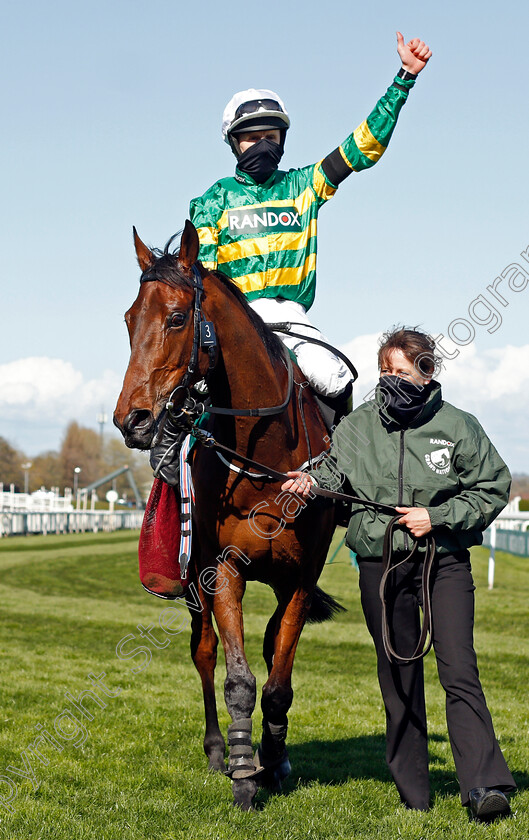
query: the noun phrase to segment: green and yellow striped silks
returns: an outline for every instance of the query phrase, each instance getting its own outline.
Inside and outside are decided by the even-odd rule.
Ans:
[[[391,85],[386,93],[378,102],[367,118],[340,146],[340,152],[343,158],[352,171],[358,172],[371,167],[379,160],[387,147],[396,124],[398,116],[407,96],[401,88],[405,86],[409,88],[413,83],[406,83],[396,77],[399,87]]]
[[[220,179],[202,196],[192,200],[190,207],[191,219],[197,228],[200,241],[200,258],[207,269],[219,269],[229,276],[250,299],[258,297],[280,297],[297,301],[308,309],[314,300],[316,281],[317,219],[320,207],[337,191],[325,173],[325,159],[313,165],[290,171],[277,171],[263,184],[258,184],[247,174],[237,170],[235,177]],[[368,117],[339,147],[339,153],[351,172],[368,168],[377,162],[387,147],[401,108],[406,100],[410,83],[403,85],[400,79],[396,79],[397,85],[392,84]]]

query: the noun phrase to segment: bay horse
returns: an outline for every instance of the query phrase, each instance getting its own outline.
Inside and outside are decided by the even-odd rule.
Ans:
[[[204,748],[211,769],[222,770],[231,777],[234,802],[244,810],[250,809],[262,776],[274,769],[276,781],[290,770],[286,751],[287,715],[293,699],[291,675],[295,653],[304,623],[319,606],[323,611],[314,620],[328,619],[340,606],[316,586],[334,532],[335,514],[331,506],[312,504],[309,512],[300,498],[280,492],[280,482],[254,476],[247,470],[236,472],[210,448],[196,446],[192,468],[196,499],[193,515],[193,543],[190,572],[200,600],[200,610],[191,611],[191,653],[202,682],[206,725]],[[135,248],[142,275],[138,297],[125,315],[132,352],[113,419],[129,447],[150,449],[170,396],[176,407],[192,384],[206,376],[212,406],[240,409],[240,413],[216,415],[214,425],[215,437],[242,455],[263,462],[281,473],[297,468],[328,447],[327,431],[320,412],[300,370],[285,358],[285,347],[254,312],[233,282],[219,272],[206,270],[198,260],[199,242],[195,227],[187,220],[178,253],[151,251],[134,232]],[[251,717],[256,703],[256,682],[245,657],[242,602],[247,580],[258,580],[273,588],[278,605],[265,630],[263,652],[269,676],[262,690],[263,731],[256,769],[251,737]],[[214,675],[218,640],[211,617],[215,618],[226,658],[225,702],[233,723],[228,728],[229,764],[226,772],[224,739],[219,728],[214,687]],[[218,353],[215,362],[197,340],[197,304],[199,316],[215,329]],[[283,410],[263,416],[249,416],[249,408],[281,406]],[[215,567],[215,586],[204,586],[203,570]]]

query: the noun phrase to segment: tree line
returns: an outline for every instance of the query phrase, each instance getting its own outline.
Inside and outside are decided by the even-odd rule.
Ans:
[[[128,449],[120,438],[108,436],[103,440],[97,432],[73,421],[66,427],[59,451],[50,450],[31,458],[0,436],[0,481],[7,490],[13,483],[17,492],[23,492],[25,484],[23,464],[32,463],[27,472],[29,493],[44,487],[48,490],[57,486],[62,496],[66,487],[74,488],[74,469],[80,468],[78,475],[78,487],[82,488],[125,465],[130,466],[143,498],[147,498],[152,481],[152,474],[147,454]],[[529,476],[525,474],[514,474],[511,496],[520,495],[524,500],[529,499]],[[130,486],[125,474],[116,479],[115,487],[118,492],[131,498]],[[103,493],[109,488],[102,487]]]
[[[0,481],[7,490],[13,483],[17,492],[24,492],[26,473],[29,493],[41,489],[58,488],[62,496],[66,487],[73,488],[77,468],[77,486],[82,488],[125,465],[129,466],[144,498],[146,498],[152,479],[152,472],[149,465],[147,454],[129,450],[119,438],[108,436],[104,439],[94,430],[80,425],[75,421],[71,421],[65,430],[59,450],[46,451],[34,457],[30,457],[0,436]],[[133,498],[127,478],[124,473],[116,479],[115,488],[119,493]],[[109,487],[103,486],[100,491],[104,493]]]

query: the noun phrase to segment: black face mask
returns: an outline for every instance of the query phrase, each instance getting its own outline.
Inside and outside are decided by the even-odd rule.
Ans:
[[[431,389],[430,383],[424,386],[402,377],[391,375],[386,375],[379,378],[379,389],[384,399],[384,404],[381,409],[402,426],[407,426],[419,417],[424,407]]]
[[[238,158],[237,165],[238,169],[248,174],[258,183],[262,183],[267,180],[277,168],[282,156],[283,152],[282,146],[267,138],[263,138],[251,146]]]

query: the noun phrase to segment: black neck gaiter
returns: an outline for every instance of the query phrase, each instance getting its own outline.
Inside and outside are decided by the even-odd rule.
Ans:
[[[251,146],[238,158],[237,165],[238,169],[248,174],[258,183],[262,183],[268,179],[277,168],[281,159],[283,152],[282,146],[266,138],[263,138]]]
[[[381,409],[402,426],[406,427],[420,416],[431,390],[430,383],[424,386],[399,376],[391,375],[386,375],[379,378],[379,389],[384,399],[384,404]]]

